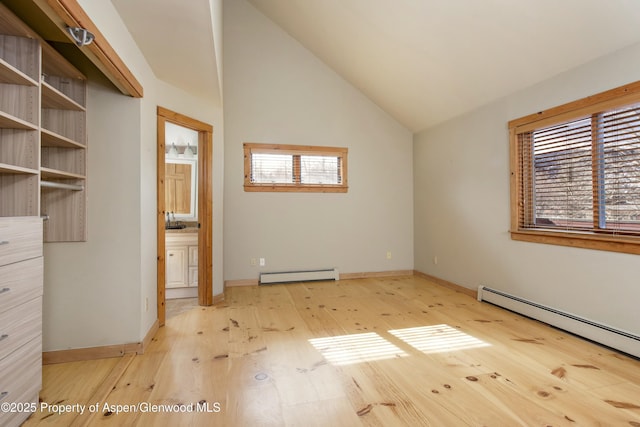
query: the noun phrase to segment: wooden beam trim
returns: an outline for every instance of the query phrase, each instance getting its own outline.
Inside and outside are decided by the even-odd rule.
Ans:
[[[517,128],[518,133],[537,127],[540,127],[557,121],[568,120],[574,116],[584,115],[588,115],[601,108],[605,108],[612,102],[616,104],[629,102],[630,103],[637,102],[640,98],[640,80],[632,83],[609,90],[555,107],[519,118],[512,120],[508,123],[509,128]]]
[[[400,276],[409,276],[414,275],[414,270],[391,270],[393,271],[370,272],[339,273],[340,280],[362,279],[367,278],[393,277]],[[225,288],[231,287],[250,286],[259,286],[259,279],[241,279],[239,280],[228,280],[224,282]]]
[[[158,114],[157,121],[157,181],[156,185],[157,191],[157,226],[156,230],[157,236],[157,314],[159,325],[164,327],[166,319],[166,288],[165,284],[166,278],[166,265],[165,254],[166,246],[165,223],[166,204],[164,191],[165,185],[165,129],[166,119],[162,116]]]
[[[225,298],[225,296],[224,292],[213,296],[213,304],[215,305],[224,302]]]
[[[48,4],[52,9],[65,24],[73,27],[78,26],[86,29],[94,34],[95,38],[93,42],[85,48],[90,51],[98,58],[108,71],[121,85],[121,90],[125,89],[128,95],[138,98],[143,97],[143,87],[135,77],[87,14],[78,3],[77,0],[46,0]]]
[[[148,348],[159,329],[160,325],[158,319],[156,319],[142,341],[140,351],[137,352],[137,354],[144,354],[144,351]]]
[[[631,254],[640,255],[640,241],[636,239],[623,236],[591,234],[574,232],[575,233],[535,230],[510,230],[512,240],[528,242],[548,244],[587,249],[601,250]]]
[[[157,115],[164,117],[170,121],[195,130],[199,130],[208,132],[213,134],[213,126],[207,123],[192,118],[170,110],[164,107],[158,106],[157,109]]]
[[[444,287],[461,293],[472,297],[477,299],[477,290],[467,288],[457,284],[422,272],[414,269],[414,275],[421,277],[427,280],[436,284]]]
[[[409,276],[413,275],[413,270],[391,270],[393,271],[370,272],[341,273],[339,275],[340,280],[360,279],[371,278],[391,277],[402,276]]]
[[[159,328],[159,322],[156,320],[147,333],[141,342],[103,346],[84,348],[43,352],[43,365],[91,360],[116,357],[121,357],[127,354],[143,354],[157,332]]]
[[[245,279],[243,280],[228,280],[224,282],[225,289],[226,288],[230,287],[251,286],[258,286],[259,284],[259,280],[257,279]]]
[[[51,351],[47,352],[43,352],[43,363],[44,365],[79,361],[92,360],[104,358],[121,357],[126,353],[124,352],[125,344],[115,345],[75,349]]]

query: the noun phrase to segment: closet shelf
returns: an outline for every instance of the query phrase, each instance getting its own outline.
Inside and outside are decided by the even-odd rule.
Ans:
[[[45,81],[41,81],[42,95],[42,108],[80,111],[84,112],[85,108],[55,88]]]
[[[45,167],[41,167],[40,170],[42,179],[79,179],[83,180],[87,178],[83,175],[69,172]]]
[[[15,129],[36,130],[39,128],[35,125],[29,122],[14,116],[3,111],[0,111],[0,128],[11,129]]]
[[[42,43],[42,72],[48,75],[61,76],[65,76],[74,79],[85,81],[86,77],[81,73],[58,52],[50,45],[46,43]]]
[[[73,148],[80,149],[86,149],[85,145],[66,137],[44,128],[41,128],[41,145],[44,147]]]
[[[7,174],[17,174],[34,175],[38,175],[38,170],[9,164],[4,163],[0,163],[0,173]]]
[[[1,58],[0,59],[0,83],[20,85],[37,87],[38,83],[33,79]]]

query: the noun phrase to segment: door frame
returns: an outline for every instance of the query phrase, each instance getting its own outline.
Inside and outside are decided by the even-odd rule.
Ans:
[[[165,252],[165,158],[165,124],[168,122],[198,131],[198,222],[200,226],[198,230],[198,305],[207,306],[213,305],[212,268],[212,216],[213,206],[212,181],[213,173],[212,169],[213,161],[212,157],[213,149],[213,126],[159,106],[157,110],[157,261],[157,312],[158,322],[160,326],[164,325],[166,317],[165,296],[166,265]]]

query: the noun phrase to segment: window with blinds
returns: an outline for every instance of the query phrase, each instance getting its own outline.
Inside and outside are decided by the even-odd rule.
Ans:
[[[522,240],[634,253],[640,252],[640,86],[636,83],[544,112],[510,122],[511,137],[512,203],[512,238]]]
[[[318,192],[347,192],[347,148],[267,144],[244,143],[245,175],[244,183],[245,191],[295,191]]]

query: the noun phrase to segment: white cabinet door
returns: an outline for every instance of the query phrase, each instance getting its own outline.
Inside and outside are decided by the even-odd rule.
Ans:
[[[166,287],[170,288],[175,287],[184,287],[188,286],[188,251],[186,246],[182,247],[173,247],[166,250]]]
[[[188,251],[189,249],[189,266],[193,267],[197,267],[198,263],[198,246],[189,246]]]
[[[190,266],[189,269],[189,286],[193,287],[197,287],[198,283],[198,269],[196,265],[196,267]]]

